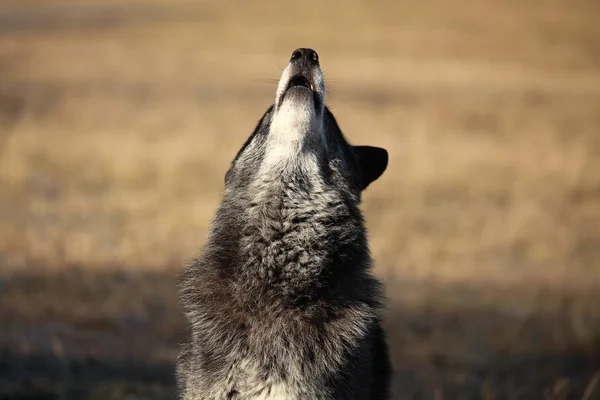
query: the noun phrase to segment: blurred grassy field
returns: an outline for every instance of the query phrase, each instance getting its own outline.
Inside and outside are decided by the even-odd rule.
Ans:
[[[365,193],[364,206],[377,273],[385,283],[389,299],[388,328],[396,372],[395,399],[600,399],[600,23],[600,3],[592,0],[513,0],[293,2],[105,1],[4,0],[0,6],[0,398],[173,399],[173,368],[183,324],[176,302],[174,283],[181,266],[199,252],[220,197],[224,174],[233,157],[273,98],[276,82],[293,49],[305,46],[318,50],[330,92],[327,101],[351,142],[386,147],[391,155],[386,174]]]

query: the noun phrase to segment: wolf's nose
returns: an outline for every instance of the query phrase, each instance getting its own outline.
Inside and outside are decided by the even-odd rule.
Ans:
[[[313,50],[309,48],[300,48],[295,50],[292,54],[291,59],[292,62],[300,62],[302,63],[307,62],[311,64],[318,64],[319,58],[318,54]]]

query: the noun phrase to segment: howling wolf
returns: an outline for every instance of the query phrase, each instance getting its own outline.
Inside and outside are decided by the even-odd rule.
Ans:
[[[224,195],[212,224],[208,239],[200,256],[186,267],[179,281],[180,300],[189,325],[189,334],[177,362],[177,380],[181,398],[185,400],[283,400],[388,399],[391,368],[385,335],[381,325],[382,288],[370,271],[372,263],[362,214],[359,208],[362,191],[386,171],[388,160],[387,150],[378,147],[349,145],[332,113],[324,104],[325,86],[318,54],[310,48],[300,48],[293,52],[279,82],[274,102],[263,115],[252,134],[238,152],[225,176]]]

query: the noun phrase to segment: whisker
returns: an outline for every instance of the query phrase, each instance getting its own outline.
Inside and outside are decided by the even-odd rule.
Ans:
[[[277,84],[279,81],[279,79],[271,78],[255,78],[257,79],[252,79],[252,81],[257,82],[272,84]]]
[[[335,103],[336,102],[336,98],[333,96],[331,92],[327,91],[326,92],[326,96],[325,96],[327,100],[331,103]]]

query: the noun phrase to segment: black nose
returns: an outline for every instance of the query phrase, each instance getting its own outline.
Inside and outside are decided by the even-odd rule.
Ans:
[[[317,53],[313,49],[307,48],[299,48],[293,52],[291,57],[291,61],[301,62],[302,63],[307,62],[310,64],[315,65],[319,63],[319,57]]]

